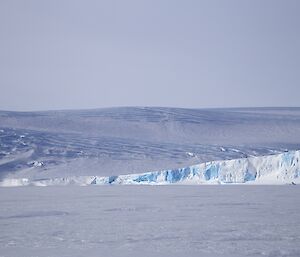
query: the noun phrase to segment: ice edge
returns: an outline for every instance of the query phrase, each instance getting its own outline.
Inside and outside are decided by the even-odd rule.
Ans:
[[[51,178],[36,180],[32,180],[25,178],[13,179],[15,178],[5,178],[0,182],[0,186],[4,187],[11,186],[43,186],[66,185],[79,185],[83,186],[88,185],[155,185],[182,184],[190,185],[205,184],[292,184],[296,184],[300,182],[300,150],[285,152],[280,154],[265,156],[243,158],[230,160],[214,161],[198,164],[183,168],[149,172],[137,174],[120,175],[104,177],[96,176],[79,176],[60,178]]]

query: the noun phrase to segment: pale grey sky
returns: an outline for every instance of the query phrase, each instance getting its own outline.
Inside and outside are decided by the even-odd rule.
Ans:
[[[105,1],[75,0],[0,0],[0,109],[15,110],[77,109],[116,106],[148,106],[205,107],[262,106],[300,106],[300,1],[284,0],[280,1],[272,0],[222,0],[216,1],[184,0],[180,1],[170,0],[135,0],[109,0]]]

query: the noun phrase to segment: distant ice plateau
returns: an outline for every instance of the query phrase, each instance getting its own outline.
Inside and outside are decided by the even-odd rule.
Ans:
[[[183,168],[134,174],[104,177],[94,176],[85,176],[31,180],[27,178],[9,179],[4,179],[0,184],[0,186],[42,186],[65,185],[79,185],[83,186],[88,185],[156,185],[179,184],[193,185],[202,184],[239,184],[243,183],[252,184],[295,184],[300,182],[300,151],[292,151],[279,154],[266,156],[244,158],[231,160],[215,161],[208,162]]]

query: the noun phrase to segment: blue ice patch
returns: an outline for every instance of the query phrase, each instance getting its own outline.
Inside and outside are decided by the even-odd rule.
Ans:
[[[244,178],[245,183],[247,181],[254,181],[256,179],[257,173],[255,172],[250,172],[247,168]]]
[[[157,176],[158,176],[157,172],[153,173],[150,173],[142,175],[141,175],[132,181],[139,182],[137,183],[142,182],[157,182]]]
[[[206,169],[204,175],[206,180],[208,180],[218,178],[219,170],[219,164],[210,164]]]
[[[186,167],[188,168],[185,168],[173,170],[166,171],[166,175],[165,180],[170,183],[175,183],[180,181],[183,180],[189,176],[191,172],[190,167]]]
[[[292,165],[292,164],[294,160],[294,152],[287,152],[283,153],[282,157],[282,161],[286,164],[288,165]]]
[[[111,184],[119,177],[117,176],[110,176],[108,179],[108,183]]]

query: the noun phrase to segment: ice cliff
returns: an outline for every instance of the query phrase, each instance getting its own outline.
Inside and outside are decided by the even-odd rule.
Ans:
[[[293,182],[300,179],[300,151],[293,151],[275,155],[255,157],[251,157],[239,159],[218,161],[214,161],[183,168],[160,171],[150,172],[139,174],[134,174],[105,177],[95,177],[91,184],[171,184],[175,183],[186,184],[199,184],[216,183],[220,184],[235,183],[245,183],[249,182],[254,183],[268,183],[273,184]]]
[[[98,185],[104,185],[108,184],[115,185],[140,184],[154,185],[177,184],[223,184],[238,183],[261,184],[273,184],[300,183],[300,151],[291,151],[274,155],[254,157],[250,157],[238,159],[217,161],[208,162],[183,168],[134,174],[104,177],[94,176],[86,176],[62,178],[55,178],[39,180],[30,180],[25,178],[19,179],[4,179],[0,184],[2,186],[11,186],[34,185],[38,186],[57,185],[68,185],[72,184],[83,185],[87,185],[91,184]]]

